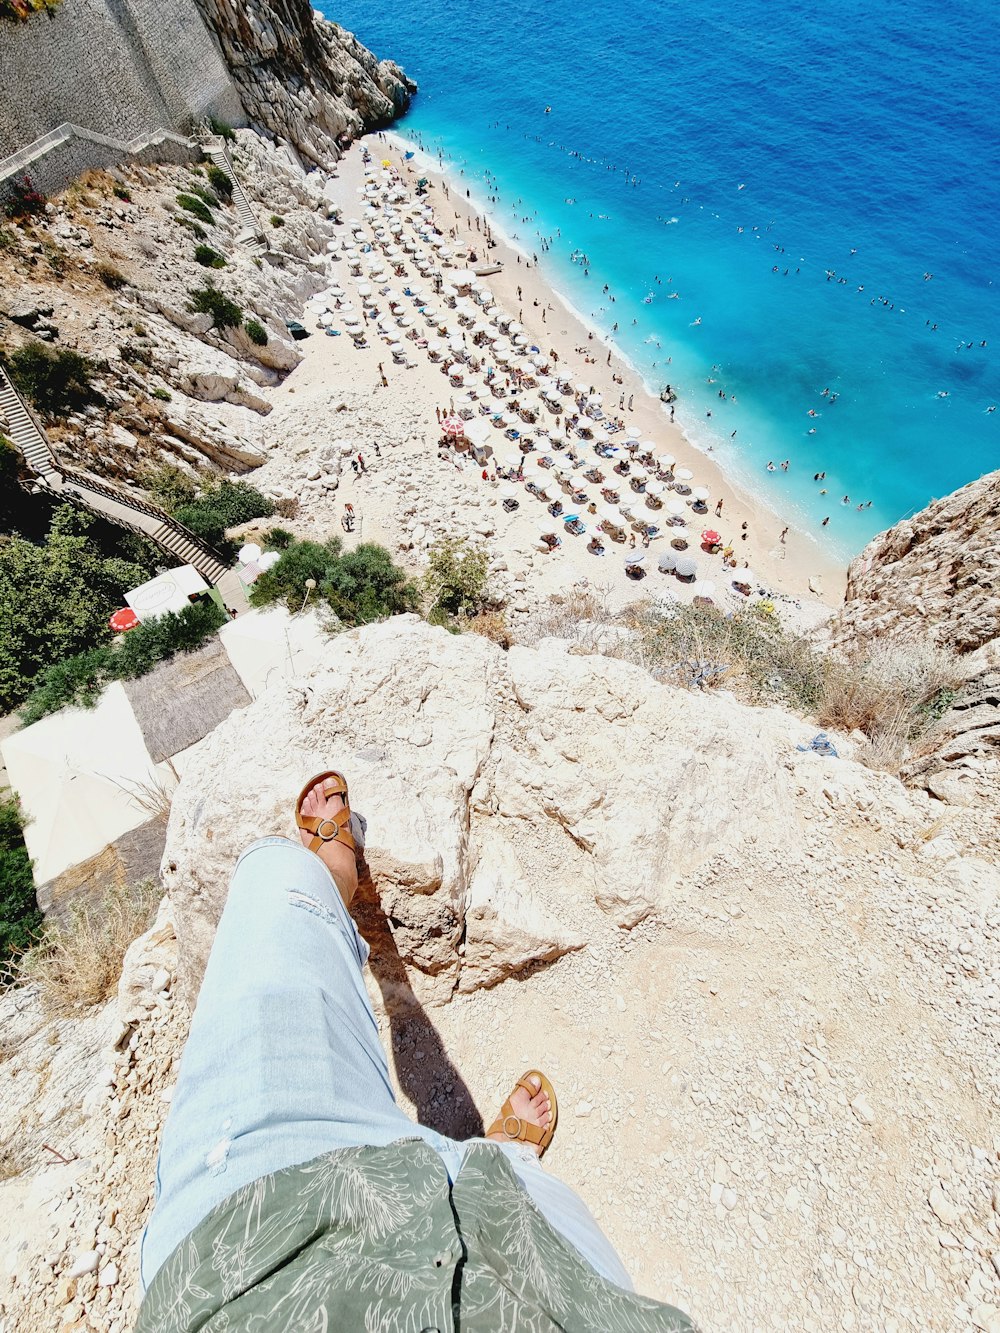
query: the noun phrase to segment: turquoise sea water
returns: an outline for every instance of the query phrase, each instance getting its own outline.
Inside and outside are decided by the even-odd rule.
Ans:
[[[841,556],[852,554],[875,532],[1000,463],[1000,142],[994,126],[1000,30],[987,0],[904,0],[873,6],[849,0],[806,6],[779,0],[619,3],[526,0],[514,10],[461,0],[397,0],[389,7],[340,0],[320,7],[382,56],[397,59],[421,85],[412,110],[397,128],[450,163],[479,202],[489,201],[498,226],[539,257],[545,275],[588,317],[613,336],[653,388],[669,381],[681,394],[677,415],[691,438]]]

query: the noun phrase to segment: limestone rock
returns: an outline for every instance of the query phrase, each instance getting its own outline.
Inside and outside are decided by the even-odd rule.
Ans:
[[[997,470],[935,502],[911,518],[876,536],[852,563],[838,633],[841,640],[862,635],[900,639],[926,637],[963,655],[975,650],[1000,635],[1000,474]]]
[[[323,671],[300,683],[278,684],[218,728],[189,756],[172,807],[162,870],[176,913],[182,980],[190,999],[197,990],[236,858],[247,842],[264,833],[295,835],[291,802],[307,776],[335,764],[349,774],[353,807],[366,823],[366,855],[374,898],[391,924],[396,950],[415,969],[418,997],[438,1002],[579,948],[587,933],[577,927],[596,906],[626,929],[668,907],[680,884],[698,879],[719,855],[790,866],[802,864],[800,845],[816,808],[836,809],[840,829],[890,822],[905,837],[916,821],[900,783],[840,759],[836,767],[794,748],[811,734],[807,725],[775,710],[748,710],[729,698],[692,694],[659,684],[639,668],[615,659],[567,654],[565,643],[504,651],[475,635],[456,637],[409,616],[336,636]]]

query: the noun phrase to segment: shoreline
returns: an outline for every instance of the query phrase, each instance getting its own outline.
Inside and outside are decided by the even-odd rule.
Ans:
[[[697,482],[708,486],[712,494],[707,522],[730,528],[737,556],[753,551],[750,567],[781,591],[796,598],[818,599],[835,611],[843,600],[849,563],[826,551],[817,535],[802,526],[798,512],[783,512],[721,462],[715,452],[702,448],[690,438],[680,422],[670,420],[662,402],[633,361],[532,262],[530,254],[495,221],[489,208],[478,201],[466,181],[425,150],[392,129],[364,137],[359,144],[373,139],[392,150],[394,166],[414,184],[418,175],[432,176],[439,197],[431,199],[443,227],[453,223],[441,217],[442,205],[450,208],[471,239],[482,247],[482,233],[476,229],[476,219],[488,225],[496,243],[488,253],[491,261],[503,263],[503,271],[486,279],[501,305],[516,315],[537,343],[544,338],[562,354],[553,326],[537,318],[540,309],[551,310],[553,300],[561,307],[567,328],[561,328],[559,338],[568,337],[575,326],[588,353],[598,348],[611,357],[611,363],[586,367],[609,406],[616,402],[612,390],[634,397],[634,408],[627,418],[642,427],[644,436],[653,439],[695,473]],[[745,521],[751,534],[745,549],[738,538]],[[713,508],[719,497],[724,501],[724,515],[717,518]],[[612,384],[612,374],[620,374],[624,384]],[[781,529],[788,527],[786,542],[780,542]],[[403,155],[409,151],[415,155],[408,162]],[[566,358],[572,365],[573,347]]]

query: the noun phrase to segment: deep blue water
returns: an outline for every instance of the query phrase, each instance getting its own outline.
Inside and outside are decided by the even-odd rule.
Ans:
[[[538,257],[553,283],[605,331],[617,320],[619,345],[655,388],[669,381],[682,392],[677,415],[693,439],[842,555],[855,552],[874,532],[1000,463],[1000,387],[1000,142],[995,125],[1000,26],[988,0],[889,0],[877,6],[844,0],[809,6],[782,0],[621,1],[612,7],[585,0],[526,0],[515,8],[492,8],[464,0],[399,0],[379,7],[353,0],[319,6],[383,57],[396,58],[420,84],[420,93],[399,131],[444,154],[480,202],[495,194],[496,223]],[[589,256],[589,278],[572,253]],[[555,238],[543,252],[538,235]]]

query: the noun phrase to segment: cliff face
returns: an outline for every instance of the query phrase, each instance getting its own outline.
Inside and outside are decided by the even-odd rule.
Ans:
[[[932,747],[910,766],[910,778],[927,778],[947,764],[977,771],[1000,751],[1000,471],[985,475],[874,538],[850,566],[845,604],[834,633],[841,646],[866,646],[872,638],[885,638],[902,645],[926,638],[958,655],[958,672],[963,683],[937,729]]]
[[[323,18],[303,0],[197,0],[198,7],[219,42],[249,118],[289,142],[311,163],[320,164],[338,156],[334,142],[338,134],[382,127],[406,110],[416,86],[393,61],[378,61],[353,35]]]
[[[960,654],[973,652],[1000,635],[1000,472],[993,472],[934,503],[918,514],[874,538],[850,566],[844,609],[840,618],[840,637],[927,638]]]

